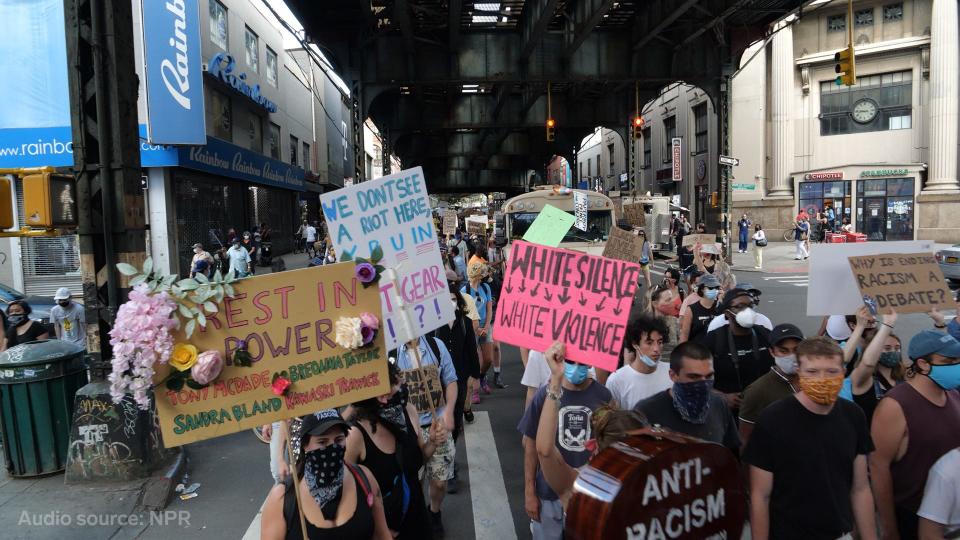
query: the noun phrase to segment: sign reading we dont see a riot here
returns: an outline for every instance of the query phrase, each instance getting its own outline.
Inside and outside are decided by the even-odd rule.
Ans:
[[[885,254],[849,257],[848,261],[853,272],[855,280],[865,303],[873,303],[878,312],[883,313],[925,313],[937,308],[953,305],[953,294],[946,282],[934,255],[930,253],[910,253],[904,254],[891,253]]]

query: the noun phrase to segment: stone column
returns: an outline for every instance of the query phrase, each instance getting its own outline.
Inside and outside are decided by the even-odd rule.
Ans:
[[[767,194],[768,198],[792,198],[792,183],[789,175],[793,170],[793,129],[791,118],[794,113],[794,64],[792,26],[788,25],[776,34],[772,40],[771,80],[772,122],[772,139],[771,149],[772,173]]]
[[[960,99],[960,86],[958,82],[958,31],[958,0],[934,0],[932,10],[930,63],[930,82],[929,111],[930,137],[928,178],[923,192],[935,194],[942,193],[960,193],[957,171],[958,129],[958,103]]]

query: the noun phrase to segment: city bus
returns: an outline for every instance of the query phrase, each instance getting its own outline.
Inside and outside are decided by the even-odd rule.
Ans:
[[[609,197],[597,192],[586,190],[577,190],[555,186],[536,186],[533,191],[509,199],[503,206],[506,237],[508,241],[521,239],[545,205],[549,204],[570,214],[574,213],[574,192],[585,193],[588,198],[587,231],[582,231],[572,226],[560,243],[561,248],[581,251],[594,255],[601,255],[611,227],[615,222],[615,212],[613,203]]]

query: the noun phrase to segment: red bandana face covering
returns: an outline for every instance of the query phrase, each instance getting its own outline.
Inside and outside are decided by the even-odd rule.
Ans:
[[[813,401],[822,405],[830,405],[836,402],[844,380],[843,374],[830,378],[810,377],[799,376],[799,384],[801,391],[809,397]]]

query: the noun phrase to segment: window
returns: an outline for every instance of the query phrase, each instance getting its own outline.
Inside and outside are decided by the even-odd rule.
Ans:
[[[269,127],[269,136],[268,140],[269,146],[269,155],[275,159],[281,159],[281,155],[279,146],[280,132],[280,126],[272,122]]]
[[[298,138],[292,135],[290,137],[290,163],[293,165],[297,165],[298,162],[297,157],[299,142]]]
[[[311,162],[310,145],[306,142],[302,142],[302,154],[303,168],[307,170],[311,170]]]
[[[914,216],[914,178],[891,178],[883,179],[860,180],[857,185],[857,205],[856,230],[867,235],[869,240],[912,240],[914,236],[913,226]]]
[[[249,148],[254,151],[261,153],[263,152],[263,145],[262,122],[261,117],[251,114],[248,119]]]
[[[857,77],[857,85],[850,87],[838,86],[832,81],[821,81],[820,92],[821,105],[820,112],[821,135],[829,135],[903,129],[910,129],[912,125],[912,71],[903,71]]]
[[[208,113],[210,120],[209,124],[212,126],[212,135],[228,141],[232,141],[232,110],[230,97],[218,91],[211,89],[209,94],[211,102],[211,106]]]
[[[607,145],[608,158],[609,164],[608,175],[614,174],[615,166],[615,147],[613,143]]]
[[[837,15],[831,15],[827,17],[827,30],[831,32],[840,31],[846,31],[846,14],[839,14]]]
[[[347,125],[345,121],[341,121],[341,141],[343,152],[343,157],[344,161],[348,161],[348,150],[347,137]]]
[[[874,24],[874,15],[873,8],[869,8],[865,9],[859,10],[854,13],[854,21],[855,27],[859,27],[870,26]]]
[[[708,151],[708,127],[707,106],[706,101],[694,107],[693,109],[695,124],[695,153],[704,153]]]
[[[245,48],[246,62],[247,64],[253,72],[258,72],[259,67],[258,63],[259,57],[258,53],[259,43],[258,36],[249,27],[245,27]]]
[[[897,3],[883,6],[883,16],[885,22],[901,21],[903,18],[903,3]]]
[[[642,168],[648,168],[651,166],[652,158],[652,151],[651,128],[646,128],[642,130],[643,150],[643,159]]]
[[[592,178],[592,158],[588,158],[587,163],[587,176],[588,178]]]
[[[209,4],[209,26],[211,42],[225,50],[228,50],[228,23],[227,10],[218,0],[211,0]]]
[[[266,76],[268,83],[276,87],[278,86],[277,63],[277,54],[267,46],[266,51]]]
[[[672,145],[672,139],[676,137],[676,116],[672,116],[664,119],[664,143],[662,156],[664,163],[671,161],[672,157],[671,147]]]

